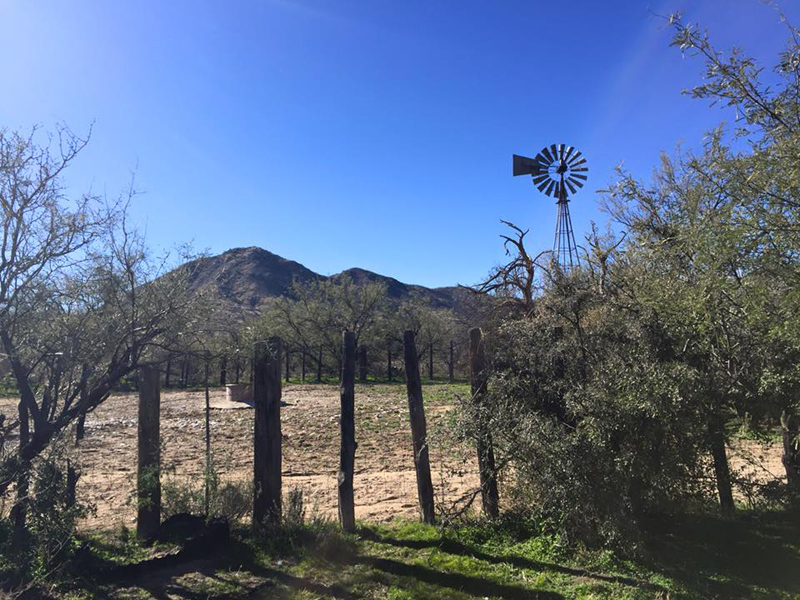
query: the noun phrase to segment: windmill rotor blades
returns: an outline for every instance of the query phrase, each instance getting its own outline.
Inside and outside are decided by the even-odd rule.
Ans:
[[[578,167],[586,163],[587,162],[585,158],[582,159],[575,162],[570,163],[570,166],[571,168]]]
[[[513,175],[531,175],[534,184],[539,191],[549,196],[556,196],[560,202],[568,200],[568,195],[574,195],[576,191],[582,188],[587,179],[588,168],[586,159],[581,152],[572,146],[561,143],[545,146],[533,159],[513,154]]]
[[[548,175],[543,175],[539,174],[541,175],[536,175],[533,177],[533,181],[535,185],[539,185],[539,184],[547,179],[548,179]]]

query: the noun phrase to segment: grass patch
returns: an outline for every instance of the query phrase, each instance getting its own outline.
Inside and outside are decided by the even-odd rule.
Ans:
[[[606,598],[633,600],[679,598],[698,600],[708,598],[797,598],[800,593],[800,531],[796,515],[776,513],[725,518],[688,516],[652,526],[638,560],[623,559],[607,551],[591,551],[565,547],[557,535],[529,519],[507,518],[495,524],[477,520],[444,531],[416,522],[400,522],[389,525],[360,524],[357,535],[344,535],[335,523],[318,519],[306,525],[275,528],[255,537],[245,528],[237,530],[231,542],[213,557],[131,582],[108,583],[101,586],[62,586],[59,598],[142,598],[272,598],[301,599],[320,598],[405,600],[410,599],[520,599],[524,598],[592,600]],[[132,561],[153,550],[136,549],[135,539],[114,545],[95,537],[88,540],[97,556],[117,564]]]

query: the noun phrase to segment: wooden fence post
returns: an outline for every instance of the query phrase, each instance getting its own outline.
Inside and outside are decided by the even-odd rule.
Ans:
[[[413,331],[407,330],[404,334],[403,339],[407,394],[410,417],[419,503],[423,522],[430,524],[435,524],[433,485],[431,477],[427,436],[426,422],[418,360]]]
[[[480,328],[472,328],[470,332],[470,355],[472,400],[475,407],[478,421],[478,434],[477,447],[483,508],[486,515],[493,519],[499,517],[499,504],[495,468],[495,463],[491,433],[486,423],[486,411],[485,402],[487,378],[484,344]]]
[[[361,383],[366,383],[368,374],[367,359],[367,350],[366,346],[359,346],[359,378]]]
[[[211,472],[212,467],[211,460],[211,441],[210,418],[210,401],[209,378],[209,363],[210,359],[208,353],[206,353],[204,364],[204,379],[205,401],[205,461],[204,494],[204,513],[206,518],[210,518]]]
[[[338,475],[338,509],[341,526],[347,532],[355,532],[354,499],[353,483],[354,471],[354,457],[356,449],[354,419],[355,348],[355,333],[344,330],[343,335],[342,355],[341,388],[340,404],[341,406],[340,425],[341,434],[340,467]]]
[[[272,337],[266,342],[255,342],[254,347],[254,363],[253,396],[255,413],[254,418],[254,482],[253,529],[257,532],[264,524],[279,524],[281,517],[281,471],[282,465],[281,444],[282,440],[280,416],[281,388],[281,341],[279,337]]]
[[[137,484],[137,535],[140,539],[149,540],[155,536],[160,525],[161,501],[160,470],[160,372],[151,366],[140,367],[140,377],[138,411],[138,461]]]
[[[450,383],[454,383],[454,343],[451,339],[450,344],[450,350],[448,368],[448,379]]]

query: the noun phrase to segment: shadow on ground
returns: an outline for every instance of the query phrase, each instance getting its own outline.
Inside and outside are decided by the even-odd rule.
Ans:
[[[667,524],[662,523],[650,525],[646,543],[647,557],[643,562],[648,568],[674,579],[702,597],[717,598],[774,598],[777,593],[791,596],[800,595],[800,514],[775,513],[757,516],[743,516],[730,519],[708,516],[683,516]]]
[[[313,541],[305,547],[303,576],[291,573],[292,560],[265,563],[255,557],[253,546],[236,539],[215,550],[217,556],[198,559],[109,582],[115,594],[126,589],[139,590],[158,600],[214,598],[289,598],[302,591],[312,597],[347,599],[381,597],[393,587],[412,592],[422,585],[425,597],[483,597],[554,600],[565,598],[559,592],[533,589],[513,579],[502,581],[403,560],[389,548],[432,549],[455,556],[467,557],[493,565],[508,565],[535,573],[554,572],[575,578],[576,582],[594,582],[608,594],[607,585],[627,586],[639,590],[634,597],[669,597],[674,591],[652,583],[664,576],[684,591],[675,596],[717,599],[793,597],[800,594],[800,525],[795,515],[777,515],[728,519],[709,517],[686,517],[648,527],[645,558],[636,561],[652,575],[626,575],[599,573],[580,568],[530,559],[522,556],[498,554],[450,539],[409,540],[380,528],[363,527],[358,531],[365,544],[338,545],[335,552],[318,556]],[[647,576],[651,581],[638,579]]]

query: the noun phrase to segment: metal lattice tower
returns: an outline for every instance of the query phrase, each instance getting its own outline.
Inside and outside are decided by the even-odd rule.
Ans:
[[[539,152],[534,159],[513,155],[513,176],[531,174],[534,183],[540,191],[549,196],[557,198],[558,211],[553,248],[553,259],[563,272],[569,272],[576,266],[580,265],[569,209],[569,198],[568,193],[573,195],[582,187],[587,178],[586,160],[581,153],[570,146],[553,144]]]
[[[570,272],[573,267],[580,264],[569,210],[569,201],[565,193],[563,192],[557,203],[558,209],[557,219],[554,239],[553,252],[554,259],[564,272]]]

